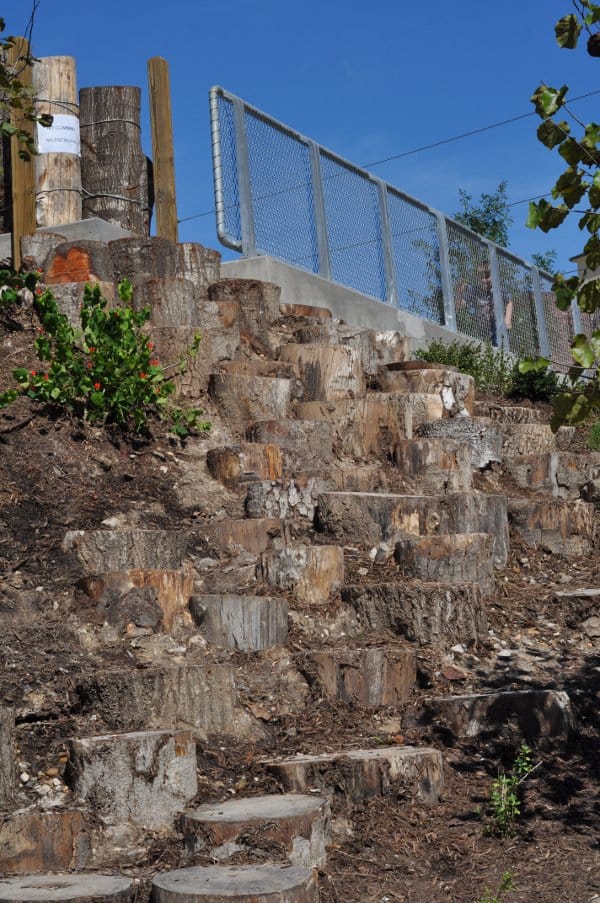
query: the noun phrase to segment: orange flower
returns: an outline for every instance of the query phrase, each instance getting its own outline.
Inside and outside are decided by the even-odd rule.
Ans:
[[[147,347],[149,350],[153,350],[155,346],[153,342],[149,341],[148,340]]]
[[[158,359],[152,359],[154,360],[150,360],[150,365],[153,366],[159,366],[159,362]]]
[[[94,346],[90,346],[89,349],[89,353],[94,353],[96,351],[96,347]]]
[[[146,373],[144,372],[140,372],[139,376],[141,380],[142,379],[146,379]]]
[[[101,383],[99,382],[95,382],[94,385],[94,389],[99,390],[101,387]]]
[[[30,371],[31,376],[35,377],[37,375],[37,371],[33,370]]]
[[[44,375],[43,373],[43,379],[46,381],[50,380],[49,379],[49,374],[45,373]]]

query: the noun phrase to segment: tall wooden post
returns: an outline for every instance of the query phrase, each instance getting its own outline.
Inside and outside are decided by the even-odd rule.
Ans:
[[[21,238],[36,231],[34,194],[35,184],[35,171],[33,162],[21,159],[18,154],[22,148],[14,135],[11,139],[12,222],[12,258],[14,270],[21,268]],[[8,52],[8,64],[19,72],[19,79],[25,85],[32,85],[32,68],[23,62],[29,58],[29,44],[24,38],[18,37]],[[23,119],[18,110],[14,110],[11,120],[12,124],[18,128],[30,132],[33,136],[33,124]]]
[[[176,203],[173,137],[168,62],[159,56],[148,60],[148,73],[150,100],[154,177],[156,221],[156,232],[158,236],[166,238],[174,242],[178,242],[177,207]]]
[[[36,109],[37,114],[50,114],[55,118],[51,128],[38,127],[38,149],[41,153],[36,159],[36,216],[38,226],[54,226],[81,220],[82,216],[79,126],[79,110],[77,93],[75,59],[68,56],[56,56],[39,59],[34,65],[33,80],[37,96]]]
[[[137,87],[125,86],[106,86],[102,87],[84,88],[80,91],[80,108],[82,143],[81,171],[84,196],[82,210],[84,218],[95,217],[117,224],[136,235],[148,235],[151,215],[151,188],[149,184],[148,163],[141,146],[140,131],[141,90]]]

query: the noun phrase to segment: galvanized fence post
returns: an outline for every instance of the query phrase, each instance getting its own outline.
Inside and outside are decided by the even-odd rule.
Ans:
[[[432,210],[436,218],[440,257],[440,271],[444,311],[444,325],[449,329],[455,332],[457,331],[453,288],[450,265],[449,247],[445,215],[438,211]]]
[[[573,326],[574,334],[575,335],[582,333],[582,327],[580,311],[579,307],[577,303],[576,299],[573,299],[571,306],[571,310]]]
[[[496,345],[499,347],[503,346],[507,350],[509,350],[509,339],[508,332],[505,325],[505,308],[501,285],[497,251],[496,246],[489,241],[485,240],[488,251],[492,284],[492,293],[495,323],[496,323]]]
[[[319,147],[314,141],[309,141],[309,148],[311,172],[314,217],[317,240],[318,262],[318,273],[324,278],[331,280],[331,268],[326,216],[323,191]]]
[[[256,244],[250,172],[248,146],[245,122],[245,107],[242,99],[236,98],[233,100],[234,116],[234,125],[236,145],[237,167],[238,186],[240,206],[240,220],[242,236],[242,252],[245,257],[256,257]]]
[[[549,358],[550,352],[547,328],[546,319],[546,312],[543,304],[540,271],[536,266],[531,268],[532,275],[533,291],[535,306],[536,321],[538,336],[540,353],[544,358]]]
[[[396,277],[388,207],[387,200],[387,191],[385,183],[379,179],[375,179],[378,191],[380,229],[386,286],[386,303],[398,308],[398,299],[396,283]]]

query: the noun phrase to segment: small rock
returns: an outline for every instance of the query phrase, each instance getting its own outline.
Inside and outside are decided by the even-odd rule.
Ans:
[[[46,784],[41,784],[36,788],[36,792],[41,796],[45,796],[49,794],[51,790],[50,786]]]
[[[47,769],[46,769],[45,773],[47,777],[54,778],[58,776],[59,772],[59,768],[55,766],[53,766]]]
[[[600,638],[600,617],[592,617],[583,622],[581,626],[583,631],[589,638],[594,639]]]
[[[360,576],[367,576],[369,572],[367,568],[359,568],[357,572]]]
[[[20,779],[23,784],[24,784],[28,783],[30,779],[30,775],[27,772],[23,771],[20,775]]]
[[[451,646],[451,651],[458,654],[463,654],[467,651],[466,650],[465,646],[462,644],[458,644],[452,647]]]
[[[497,653],[497,657],[503,659],[510,659],[516,654],[517,650],[507,648],[503,648]]]
[[[572,576],[563,572],[559,574],[559,583],[564,584],[572,582],[573,578]]]

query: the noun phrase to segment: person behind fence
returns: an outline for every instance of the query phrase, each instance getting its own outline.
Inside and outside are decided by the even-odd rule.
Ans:
[[[493,296],[491,270],[487,263],[479,263],[470,282],[461,278],[457,283],[455,291],[455,306],[457,323],[459,330],[485,341],[490,341],[494,345],[498,345],[498,339]],[[504,325],[506,330],[510,330],[512,324],[513,302],[509,299],[506,305],[504,315]]]

